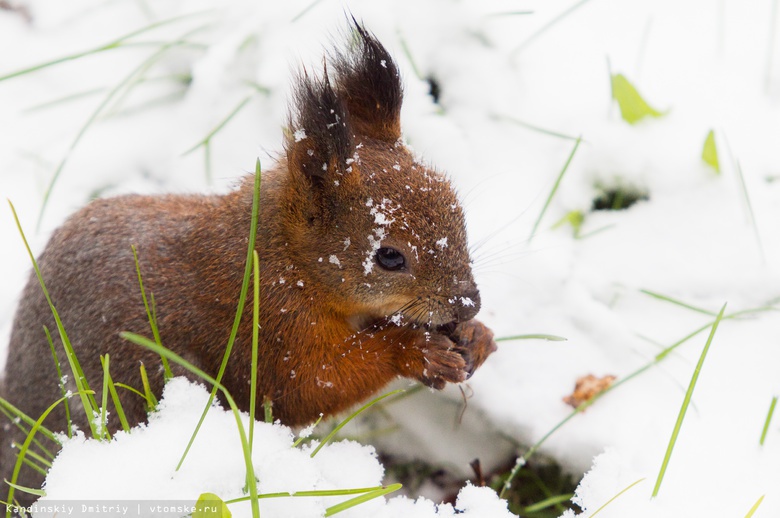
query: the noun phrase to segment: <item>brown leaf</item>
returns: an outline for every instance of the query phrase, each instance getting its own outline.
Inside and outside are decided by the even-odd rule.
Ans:
[[[575,388],[572,394],[563,398],[563,401],[574,408],[578,407],[583,403],[592,399],[600,393],[609,388],[616,378],[614,375],[607,375],[600,378],[590,374],[579,378],[576,383]]]

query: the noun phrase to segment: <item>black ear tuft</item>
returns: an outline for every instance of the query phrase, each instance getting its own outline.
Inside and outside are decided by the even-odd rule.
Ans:
[[[331,85],[325,69],[322,78],[310,78],[305,71],[298,78],[294,91],[293,103],[290,113],[289,130],[286,147],[289,165],[314,178],[321,178],[333,171],[343,172],[354,152],[353,139],[345,104]]]
[[[400,114],[403,92],[398,69],[389,53],[373,35],[353,18],[352,39],[347,53],[337,51],[332,61],[336,72],[336,90],[345,103],[353,128],[357,134],[394,142],[400,138]]]

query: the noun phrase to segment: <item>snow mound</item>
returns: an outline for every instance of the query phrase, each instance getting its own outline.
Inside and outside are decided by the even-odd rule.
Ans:
[[[79,509],[84,505],[130,505],[130,516],[139,504],[142,510],[156,506],[193,505],[202,493],[213,493],[225,501],[245,496],[245,465],[236,421],[233,413],[215,405],[211,408],[181,469],[177,471],[176,466],[208,400],[208,393],[203,386],[181,378],[174,378],[167,384],[157,411],[150,415],[148,424],[136,427],[127,432],[119,432],[109,441],[88,440],[81,434],[65,441],[61,451],[54,461],[45,483],[46,496],[39,499],[35,508],[46,509],[66,505]],[[325,445],[314,457],[310,456],[318,441],[294,448],[295,437],[291,429],[280,424],[255,422],[252,458],[260,494],[373,487],[381,485],[384,472],[373,447],[346,440]],[[492,490],[468,485],[461,490],[455,505],[434,503],[424,498],[413,500],[403,496],[374,499],[337,515],[347,518],[364,516],[425,518],[430,517],[511,517],[506,504]],[[329,497],[286,497],[262,499],[260,503],[261,517],[322,517],[327,508],[352,496]],[[229,505],[234,517],[252,516],[248,501]],[[242,425],[248,429],[249,415],[241,414]],[[33,516],[49,516],[49,512],[41,511]]]

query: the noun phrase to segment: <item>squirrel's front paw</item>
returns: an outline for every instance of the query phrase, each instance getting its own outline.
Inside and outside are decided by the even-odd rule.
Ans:
[[[418,345],[423,356],[421,372],[417,373],[417,378],[425,385],[439,390],[443,389],[447,382],[460,383],[469,377],[467,361],[464,357],[459,347],[444,335],[436,334],[427,334],[425,343]]]
[[[466,364],[466,379],[470,378],[478,367],[482,365],[489,355],[497,350],[497,347],[493,337],[493,332],[478,320],[474,319],[458,324],[449,336],[450,340],[455,344],[455,350],[463,357]]]

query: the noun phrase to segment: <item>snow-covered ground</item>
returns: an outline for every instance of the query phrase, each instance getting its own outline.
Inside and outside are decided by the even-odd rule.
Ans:
[[[380,447],[446,464],[468,476],[468,461],[478,456],[487,469],[512,455],[510,440],[532,446],[573,411],[562,401],[582,375],[615,375],[619,381],[654,361],[657,354],[698,329],[704,329],[649,368],[614,389],[545,439],[540,450],[584,478],[575,497],[587,517],[633,483],[638,482],[599,512],[599,516],[745,516],[763,495],[754,517],[780,515],[780,434],[776,417],[762,447],[759,440],[772,396],[780,395],[780,317],[770,307],[780,301],[780,49],[776,1],[507,1],[403,0],[305,1],[27,1],[33,24],[18,14],[0,10],[0,75],[51,59],[94,48],[159,20],[177,19],[128,41],[150,43],[114,49],[0,82],[0,194],[13,202],[37,252],[53,228],[96,194],[225,191],[259,159],[269,165],[281,147],[291,73],[302,64],[318,67],[324,50],[345,25],[345,9],[364,21],[393,52],[403,72],[406,90],[402,121],[407,141],[423,158],[451,175],[465,203],[483,305],[480,317],[501,337],[539,332],[567,337],[566,342],[506,341],[468,383],[470,398],[460,426],[461,393],[455,386],[442,393],[422,392],[386,409],[402,431],[366,441]],[[262,427],[270,454],[256,460],[259,472],[286,463],[295,467],[273,491],[368,486],[381,484],[381,469],[369,446],[340,442],[322,459],[290,452],[288,430]],[[192,429],[164,430],[184,412],[181,401],[203,399],[198,390],[181,383],[166,398],[166,409],[147,430],[104,445],[70,442],[55,463],[47,488],[49,495],[87,496],[72,486],[73,473],[96,472],[106,459],[134,458],[132,439],[163,452]],[[232,474],[204,467],[201,478],[164,486],[163,476],[97,477],[88,484],[92,498],[157,498],[160,494],[192,499],[205,490],[234,498],[244,485],[240,454]],[[0,347],[5,348],[15,305],[30,266],[8,209],[0,210],[2,285],[0,292]],[[764,309],[722,321],[712,342],[658,496],[650,498],[679,411],[714,317],[725,303],[727,313]],[[610,74],[623,74],[663,117],[627,124],[611,97]],[[433,503],[390,498],[353,509],[354,516],[435,516]],[[262,501],[263,516],[319,516],[331,501],[289,501]],[[601,189],[632,189],[648,197],[624,211],[591,211]],[[505,516],[502,504],[486,491],[469,488],[459,504],[479,516]],[[185,155],[247,98],[246,104],[210,142],[211,182],[207,178],[203,147]],[[114,88],[157,51],[161,54],[130,93]],[[721,171],[719,175],[700,158],[708,131],[714,130]],[[531,239],[532,230],[579,135],[583,140]],[[59,162],[68,156],[36,234],[43,195]],[[577,238],[571,225],[553,225],[575,210],[585,215]],[[97,119],[68,151],[90,117],[105,100]],[[651,296],[650,291],[707,311],[697,311]],[[428,77],[441,87],[438,103],[432,98]],[[214,412],[213,419],[234,426],[233,417]],[[76,94],[85,94],[53,105],[45,103]],[[341,476],[330,462],[355,474]],[[208,467],[214,451],[197,461]],[[439,516],[455,512],[442,505]]]

